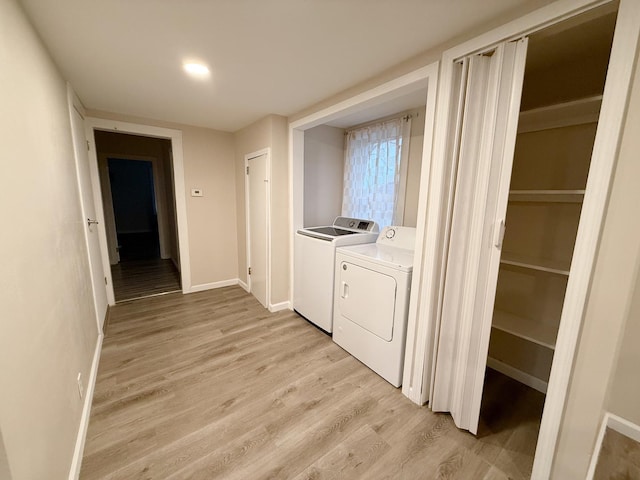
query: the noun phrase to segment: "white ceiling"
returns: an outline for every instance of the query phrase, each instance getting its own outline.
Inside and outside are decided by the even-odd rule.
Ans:
[[[378,74],[394,65],[526,4],[541,5],[549,0],[96,0],[22,0],[24,7],[63,73],[88,108],[227,131],[235,131],[271,113],[288,116]],[[212,74],[208,81],[193,80],[182,73],[181,64],[187,59],[201,60],[210,66]]]

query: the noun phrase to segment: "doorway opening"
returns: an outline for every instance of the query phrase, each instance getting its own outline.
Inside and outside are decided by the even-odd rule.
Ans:
[[[116,303],[149,296],[181,291],[175,197],[171,148],[171,142],[167,139],[103,131],[95,131],[95,140],[111,274]]]

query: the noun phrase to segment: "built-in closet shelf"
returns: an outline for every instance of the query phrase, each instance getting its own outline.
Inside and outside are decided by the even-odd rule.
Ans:
[[[602,98],[602,94],[577,100],[524,111],[520,113],[518,128],[518,133],[523,133],[590,123],[594,123],[598,121]]]
[[[511,265],[560,275],[569,275],[570,271],[570,262],[566,260],[566,262],[548,259],[543,259],[503,252],[500,260],[501,264]]]
[[[489,356],[487,359],[487,366],[532,388],[544,394],[547,394],[548,382],[544,380],[522,371],[508,364]]]
[[[493,315],[492,328],[500,330],[550,349],[555,349],[555,344],[558,331],[558,327],[534,321],[499,310],[495,310]]]
[[[585,190],[511,190],[509,194],[509,202],[534,202],[557,203],[582,203],[584,198]]]

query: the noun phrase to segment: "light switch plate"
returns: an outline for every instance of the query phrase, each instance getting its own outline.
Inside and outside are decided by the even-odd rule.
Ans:
[[[191,190],[191,196],[194,197],[202,197],[203,195],[203,189],[193,188]]]

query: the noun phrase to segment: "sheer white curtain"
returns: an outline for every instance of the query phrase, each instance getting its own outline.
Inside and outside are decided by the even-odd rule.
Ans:
[[[401,225],[403,221],[408,149],[411,121],[409,116],[386,121],[347,132],[347,139],[345,161],[342,215],[350,217],[375,220],[382,227],[390,225]]]

